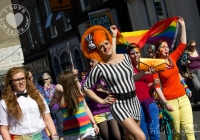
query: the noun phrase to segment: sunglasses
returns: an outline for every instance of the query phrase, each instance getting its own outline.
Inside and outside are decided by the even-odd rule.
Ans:
[[[194,48],[195,47],[196,47],[196,45],[194,46],[190,46]]]

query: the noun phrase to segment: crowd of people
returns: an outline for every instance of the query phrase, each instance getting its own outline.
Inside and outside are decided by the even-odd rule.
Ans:
[[[116,54],[116,47],[117,35],[118,29],[114,24],[110,28],[111,33],[105,28],[99,25],[92,26],[84,33],[81,39],[81,49],[90,62],[90,71],[84,71],[80,73],[80,81],[76,69],[61,72],[57,78],[57,85],[51,83],[51,75],[45,72],[38,80],[37,84],[33,84],[33,77],[30,69],[26,67],[13,67],[6,73],[4,89],[2,92],[0,106],[0,128],[1,134],[4,140],[22,140],[26,139],[35,140],[84,140],[93,139],[98,135],[104,140],[149,140],[160,140],[160,119],[163,117],[159,117],[161,108],[173,119],[169,122],[171,130],[170,132],[173,140],[181,140],[181,131],[183,130],[188,140],[195,140],[192,110],[189,98],[192,94],[188,88],[185,80],[185,76],[180,75],[176,62],[180,58],[186,47],[186,29],[184,20],[181,17],[177,20],[181,27],[181,32],[180,43],[174,52],[169,55],[169,45],[164,41],[158,40],[158,44],[152,44],[148,46],[149,53],[146,57],[155,59],[160,58],[165,59],[166,63],[166,67],[164,71],[155,71],[154,67],[149,67],[147,71],[142,71],[139,69],[141,54],[139,44],[132,43],[127,46],[127,54]],[[187,66],[193,78],[192,79],[196,92],[200,90],[199,84],[200,80],[200,66],[197,64],[200,59],[199,55],[196,49],[196,45],[195,41],[190,41],[187,50],[185,51],[182,65]],[[158,97],[160,98],[155,97],[155,92]]]

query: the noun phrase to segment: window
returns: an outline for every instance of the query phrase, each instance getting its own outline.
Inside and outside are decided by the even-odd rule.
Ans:
[[[52,14],[50,4],[48,0],[44,0],[45,7],[47,15],[47,19],[45,27],[46,28],[50,27],[51,34],[51,38],[55,38],[53,37],[57,36],[57,30],[55,25],[56,24],[52,25],[53,13]],[[53,23],[55,22],[54,20]]]
[[[90,7],[88,0],[80,0],[82,11],[84,11],[91,8]]]
[[[66,15],[64,14],[67,12],[62,11],[60,12],[58,12],[56,19],[57,20],[61,19],[62,18],[64,24],[65,30],[65,31],[69,31],[67,30],[71,29],[71,25],[67,23],[71,22],[70,21],[69,14],[68,10]],[[66,18],[67,17],[69,18]]]
[[[45,9],[47,14],[47,16],[51,13],[51,9],[50,5],[49,0],[44,0]]]
[[[154,2],[155,10],[158,20],[159,21],[164,19],[168,17],[167,14],[164,0],[153,0]]]
[[[53,38],[57,36],[57,31],[56,26],[52,26],[50,27],[51,33],[51,38]]]
[[[46,43],[44,41],[44,38],[41,26],[39,15],[38,13],[38,9],[36,8],[35,7],[34,12],[35,20],[38,33],[39,39],[40,39],[40,43],[42,44]]]
[[[62,16],[65,29],[66,32],[68,30],[71,29],[71,25],[67,23],[71,22],[70,21],[69,14],[69,12],[67,12],[67,17],[68,17],[67,19],[64,12],[63,15],[64,16]]]

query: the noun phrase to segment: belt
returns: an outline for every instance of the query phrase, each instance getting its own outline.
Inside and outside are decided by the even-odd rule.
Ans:
[[[116,94],[112,94],[114,98],[116,98],[118,100],[123,100],[132,98],[136,96],[136,92],[134,91],[132,91],[128,93]]]
[[[12,140],[32,140],[41,139],[42,137],[42,133],[46,134],[47,136],[46,131],[45,129],[41,131],[34,134],[26,135],[15,135],[11,134],[11,136]]]

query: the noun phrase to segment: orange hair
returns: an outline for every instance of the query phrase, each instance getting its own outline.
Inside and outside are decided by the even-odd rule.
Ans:
[[[98,49],[96,48],[97,49],[95,49],[91,51],[89,51],[88,47],[88,43],[85,39],[88,34],[91,34],[92,35],[92,39],[94,43],[96,46],[96,47],[98,47],[99,44],[105,40],[108,40],[112,45],[112,37],[107,29],[99,25],[96,25],[89,28],[89,29],[85,31],[81,39],[81,48],[86,58],[87,57],[89,59],[95,59],[99,62],[104,62],[100,55],[99,56]]]

